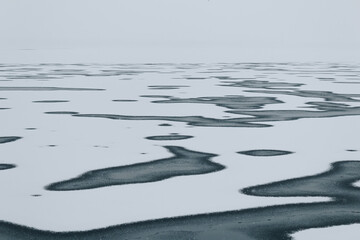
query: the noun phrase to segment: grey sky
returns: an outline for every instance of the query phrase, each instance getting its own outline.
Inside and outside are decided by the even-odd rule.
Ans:
[[[175,54],[179,58],[212,59],[226,60],[228,55],[229,60],[241,55],[241,60],[261,59],[268,60],[277,55],[281,58],[307,57],[322,60],[322,58],[360,60],[360,0],[354,0],[159,0],[24,0],[0,0],[0,50],[5,51],[26,49],[49,50],[69,49],[80,51],[87,49],[101,49],[106,52],[110,49],[132,53],[142,60],[142,53],[146,54],[148,59],[154,58],[171,59]]]

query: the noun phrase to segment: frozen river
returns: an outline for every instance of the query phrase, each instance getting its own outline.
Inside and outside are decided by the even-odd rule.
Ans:
[[[360,177],[360,65],[335,63],[267,63],[165,64],[4,64],[0,65],[0,180],[2,199],[0,207],[0,239],[7,239],[193,239],[205,240],[234,239],[336,239],[334,233],[340,232],[342,238],[353,239],[360,234],[360,192],[358,188]]]

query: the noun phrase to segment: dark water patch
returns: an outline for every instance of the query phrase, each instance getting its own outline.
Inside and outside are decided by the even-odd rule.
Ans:
[[[157,71],[149,70],[141,70],[137,71],[125,70],[100,70],[105,73],[106,73],[106,76],[113,76],[130,75],[137,75],[147,73],[158,73]],[[91,74],[92,76],[97,75],[95,76],[103,75],[105,74]]]
[[[251,120],[258,120],[259,122],[262,120],[255,118],[232,118],[224,119],[208,118],[200,116],[131,116],[127,115],[105,114],[74,114],[73,117],[84,117],[99,118],[103,118],[115,120],[155,120],[160,121],[158,120],[166,121],[181,122],[186,123],[191,126],[214,127],[269,127],[272,126],[268,124],[256,123],[252,123]],[[160,126],[169,126],[163,124]]]
[[[320,91],[304,90],[284,91],[261,90],[247,90],[246,92],[262,93],[269,94],[286,95],[302,97],[307,98],[320,98],[326,100],[324,101],[345,102],[359,102],[360,100],[354,99],[354,97],[360,98],[360,94],[341,94],[328,91]]]
[[[340,74],[336,76],[345,77],[358,77],[358,74]]]
[[[164,124],[160,124],[157,126],[171,126],[173,125],[166,123],[162,123]]]
[[[67,100],[40,100],[36,101],[33,101],[33,103],[65,103],[70,101]]]
[[[204,80],[208,78],[202,77],[186,77],[187,80]]]
[[[7,98],[0,98],[0,100],[7,100]]]
[[[59,79],[58,77],[54,77],[46,76],[40,74],[38,75],[23,75],[7,76],[2,76],[5,77],[9,80],[32,80],[45,81],[53,79]]]
[[[208,153],[198,152],[188,150],[182,147],[174,146],[165,146],[165,148],[173,154],[173,157],[141,163],[123,166],[95,170],[87,172],[77,177],[72,179],[51,184],[46,187],[47,190],[59,191],[80,190],[118,185],[142,183],[146,183],[159,181],[178,176],[193,175],[204,174],[219,171],[225,168],[223,165],[210,161],[211,158],[218,155]]]
[[[306,84],[298,83],[278,82],[273,82],[262,80],[243,80],[245,81],[240,81],[236,82],[232,81],[223,81],[224,84],[220,84],[219,86],[232,87],[253,88],[270,89],[285,89],[303,86]]]
[[[0,137],[0,144],[11,142],[16,141],[22,138],[23,137],[13,136],[8,136],[4,137]]]
[[[50,147],[56,147],[58,145],[51,144],[46,146]]]
[[[348,149],[345,151],[352,152],[357,152],[357,150],[353,149]]]
[[[25,130],[36,130],[38,128],[25,128]]]
[[[201,116],[132,116],[126,115],[104,114],[74,114],[75,117],[85,117],[104,118],[116,120],[158,120],[178,122],[184,122],[191,126],[214,127],[270,127],[273,126],[267,123],[268,122],[290,121],[294,120],[310,118],[328,118],[333,117],[356,116],[360,116],[360,107],[341,107],[341,105],[336,105],[336,108],[324,106],[314,106],[314,108],[318,107],[321,109],[328,109],[326,110],[317,111],[295,110],[255,110],[251,111],[241,110],[230,110],[225,112],[234,114],[247,115],[251,117],[231,118],[222,119],[218,118],[209,118]]]
[[[288,151],[279,150],[265,149],[260,149],[256,150],[252,150],[236,152],[238,153],[251,156],[277,156],[291,154],[294,152]]]
[[[0,170],[5,170],[9,169],[14,168],[17,166],[13,164],[0,164]]]
[[[191,86],[181,85],[152,85],[147,87],[150,89],[155,90],[169,90],[178,89],[186,87],[190,87]]]
[[[63,115],[71,115],[78,114],[78,112],[72,111],[48,111],[50,112],[43,112],[46,114]]]
[[[321,81],[335,81],[335,78],[319,77],[316,79],[319,79]]]
[[[94,147],[99,148],[110,148],[108,146],[98,145],[94,145]]]
[[[311,118],[328,118],[333,117],[356,116],[360,116],[360,107],[345,107],[341,108],[339,107],[334,109],[329,109],[325,111],[316,111],[294,110],[274,110],[252,111],[227,111],[230,113],[237,114],[241,114],[253,116],[249,118],[241,118],[241,121],[245,122],[249,122],[255,124],[261,122],[269,122],[288,121]],[[327,107],[322,106],[321,109],[326,109]]]
[[[88,88],[73,88],[55,87],[0,87],[0,91],[102,91],[106,89]]]
[[[249,97],[238,95],[231,95],[220,97],[211,97],[213,96],[208,97],[188,98],[178,98],[169,96],[153,95],[142,95],[142,97],[166,98],[165,100],[161,100],[151,101],[154,103],[184,103],[207,104],[212,104],[217,106],[224,107],[230,109],[259,109],[266,105],[271,104],[283,103],[282,101],[278,100],[274,97]]]
[[[242,192],[249,195],[258,196],[285,197],[310,197],[308,196],[317,197],[330,197],[336,202],[341,202],[345,201],[349,203],[355,203],[360,204],[360,191],[358,187],[351,186],[352,184],[360,179],[360,161],[340,161],[332,164],[332,168],[326,172],[320,174],[271,183],[243,189]]]
[[[136,102],[139,100],[127,99],[115,99],[111,101],[115,102]]]
[[[344,108],[349,107],[349,105],[341,103],[327,102],[306,102],[307,105],[312,105],[311,108],[316,108],[318,110],[327,111],[338,110],[342,110]]]
[[[8,110],[12,108],[10,108],[0,108],[0,110]]]
[[[191,138],[193,138],[193,136],[187,135],[169,134],[171,135],[164,135],[152,136],[146,137],[146,139],[151,140],[161,141],[172,140],[183,140]]]
[[[173,98],[173,96],[167,95],[140,95],[140,97],[149,98],[160,98],[169,99]]]
[[[247,77],[248,78],[236,77],[236,78],[228,76],[212,76],[210,77],[215,78],[221,80],[248,80],[252,81],[250,80],[254,80],[257,78]]]
[[[339,80],[338,82],[334,82],[334,83],[341,84],[360,84],[360,82],[348,82],[342,81],[340,82]]]
[[[39,194],[33,194],[30,196],[35,197],[39,197],[43,195]]]
[[[88,240],[125,239],[132,240],[139,239],[166,240],[170,239],[183,240],[191,239],[196,240],[217,240],[221,239],[232,240],[288,240],[292,239],[290,235],[298,231],[314,228],[319,228],[360,223],[360,193],[359,188],[351,185],[360,179],[360,161],[343,161],[334,163],[329,171],[314,175],[245,188],[242,192],[249,195],[268,197],[329,197],[333,200],[321,202],[309,203],[287,204],[223,212],[202,214],[146,221],[120,225],[87,231],[71,232],[54,232],[38,230],[6,222],[0,222],[0,238],[5,239],[14,239],[23,240],[32,238],[40,240],[51,239],[57,240],[84,239]]]

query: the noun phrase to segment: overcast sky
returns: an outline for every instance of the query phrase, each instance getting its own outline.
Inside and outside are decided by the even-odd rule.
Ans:
[[[0,0],[0,50],[4,53],[0,60],[6,61],[5,55],[12,60],[17,57],[35,55],[41,52],[73,53],[78,52],[95,52],[104,59],[140,61],[204,60],[218,61],[288,60],[301,59],[320,60],[360,60],[360,0]],[[8,55],[12,51],[17,53]]]

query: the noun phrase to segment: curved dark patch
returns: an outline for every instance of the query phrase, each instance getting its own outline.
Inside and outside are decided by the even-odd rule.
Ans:
[[[36,130],[38,128],[25,128],[25,130]]]
[[[218,155],[213,154],[191,151],[182,147],[174,146],[165,146],[166,149],[175,155],[174,157],[147,162],[123,166],[102,169],[90,171],[72,179],[51,184],[45,188],[48,190],[63,191],[88,189],[118,185],[153,182],[162,180],[177,176],[192,175],[204,174],[219,171],[225,168],[225,167],[217,163],[211,162],[209,159]]]
[[[164,135],[152,136],[146,137],[146,139],[153,140],[161,141],[166,140],[182,140],[186,139],[193,138],[193,136],[187,135],[182,135],[173,134],[169,135]]]
[[[5,170],[9,169],[14,168],[17,166],[13,164],[0,164],[0,170]]]
[[[291,154],[294,152],[280,150],[262,149],[258,149],[260,150],[252,150],[236,152],[238,153],[251,156],[275,156]]]
[[[11,142],[21,139],[23,137],[13,136],[7,136],[5,137],[0,137],[0,144]]]
[[[171,126],[173,125],[166,123],[162,123],[164,124],[160,124],[157,126]]]
[[[315,196],[330,197],[337,201],[346,200],[350,202],[354,200],[360,204],[360,199],[359,188],[350,185],[360,179],[360,161],[340,161],[332,164],[332,168],[326,172],[320,174],[271,183],[243,189],[242,192],[249,195],[260,196],[283,197],[295,197],[301,196],[306,197],[310,196],[317,197]]]
[[[349,224],[360,223],[360,189],[351,184],[360,180],[360,161],[343,161],[334,163],[329,171],[311,176],[276,182],[243,189],[242,193],[259,196],[284,197],[312,196],[331,197],[332,201],[309,203],[289,204],[215,213],[202,214],[180,217],[160,219],[121,225],[87,231],[75,232],[54,232],[37,230],[30,228],[5,222],[0,222],[0,238],[26,240],[31,236],[39,240],[51,239],[58,240],[82,239],[91,240],[101,239],[105,240],[116,239],[126,239],[130,240],[141,239],[163,240],[171,239],[184,240],[190,238],[196,240],[216,240],[220,239],[233,240],[290,240],[293,232],[314,228],[328,227]]]

